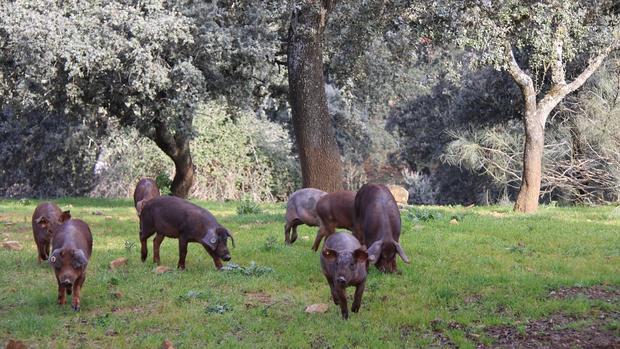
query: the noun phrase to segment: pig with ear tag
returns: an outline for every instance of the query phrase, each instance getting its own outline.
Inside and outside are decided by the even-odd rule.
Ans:
[[[72,308],[76,311],[80,311],[80,303],[81,289],[85,280],[86,274],[86,268],[92,252],[92,235],[89,226],[83,221],[76,219],[70,219],[62,224],[58,225],[53,228],[52,252],[49,258],[49,263],[54,270],[58,286],[58,305],[66,304],[66,294],[72,295]]]
[[[164,237],[179,239],[179,253],[178,268],[184,270],[187,251],[187,243],[196,242],[201,244],[212,258],[217,269],[222,268],[222,260],[227,261],[231,259],[230,253],[227,246],[227,241],[229,237],[234,247],[234,241],[230,232],[218,223],[214,216],[205,209],[178,197],[170,196],[161,196],[149,200],[144,204],[140,216],[141,260],[145,261],[148,253],[147,240],[152,235],[157,234],[153,242],[154,250],[154,262],[159,264],[160,260],[159,252],[160,244]]]
[[[52,238],[52,228],[71,218],[70,211],[63,211],[55,204],[51,202],[43,202],[36,207],[32,217],[32,226],[34,239],[38,252],[38,261],[47,260],[50,252],[50,245]]]
[[[351,309],[352,312],[358,312],[361,305],[361,301],[365,286],[368,266],[368,255],[366,250],[353,235],[342,232],[338,232],[329,236],[325,241],[321,255],[320,260],[322,271],[326,278],[330,287],[332,297],[335,304],[340,306],[342,317],[347,320],[349,315],[347,304],[346,291],[346,287],[351,286],[356,287],[353,303]]]
[[[401,223],[400,212],[393,196],[385,185],[377,184],[364,184],[356,194],[354,208],[354,235],[368,247],[369,262],[377,267],[380,271],[392,273],[397,271],[396,260],[397,253],[406,264],[410,262],[399,242],[401,230]]]

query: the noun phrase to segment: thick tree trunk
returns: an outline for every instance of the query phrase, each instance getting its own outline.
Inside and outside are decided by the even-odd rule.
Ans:
[[[316,188],[327,191],[342,190],[342,163],[331,118],[328,111],[323,72],[322,49],[322,39],[327,17],[334,5],[334,1],[324,0],[301,0],[294,8],[289,29],[288,58],[289,97],[292,110],[293,127],[300,158],[303,186]]]
[[[194,178],[194,167],[191,156],[190,147],[190,138],[178,131],[174,136],[162,122],[155,122],[155,129],[154,140],[160,149],[173,160],[175,167],[175,175],[170,189],[173,195],[183,198],[187,198],[193,184]]]
[[[538,209],[540,191],[542,176],[542,165],[545,134],[544,125],[540,120],[546,120],[546,116],[542,116],[535,113],[530,113],[534,115],[529,115],[524,118],[525,138],[522,179],[520,190],[513,210],[523,212],[534,212]]]

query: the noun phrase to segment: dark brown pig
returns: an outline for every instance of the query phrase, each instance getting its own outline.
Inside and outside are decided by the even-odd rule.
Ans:
[[[222,260],[227,261],[231,259],[227,244],[227,238],[230,237],[234,246],[234,240],[228,230],[221,226],[210,212],[181,198],[170,196],[160,196],[147,201],[144,205],[140,217],[141,260],[145,262],[148,252],[146,242],[149,237],[157,233],[154,243],[154,262],[160,264],[159,248],[164,236],[179,239],[179,253],[178,268],[184,270],[187,251],[187,243],[196,242],[201,244],[213,259],[217,270],[222,267]],[[161,241],[156,240],[161,236]]]
[[[139,216],[143,206],[147,201],[155,197],[160,197],[160,192],[155,181],[151,179],[147,178],[142,178],[137,184],[134,193],[134,205],[137,211],[138,216]]]
[[[53,267],[57,281],[58,287],[58,305],[66,304],[66,294],[72,295],[72,308],[76,311],[80,311],[80,294],[82,286],[85,280],[87,264],[92,252],[92,236],[88,225],[83,221],[76,219],[71,219],[53,228],[52,252],[49,259],[49,263]]]
[[[356,192],[352,191],[337,191],[323,196],[318,200],[316,207],[316,212],[319,219],[319,229],[312,247],[314,251],[317,251],[323,237],[328,236],[334,233],[336,228],[340,228],[344,229],[353,230],[354,206]]]
[[[399,243],[399,239],[401,230],[401,222],[399,209],[390,191],[385,185],[377,184],[364,184],[357,193],[355,200],[354,234],[360,241],[368,247],[369,262],[373,264],[383,272],[396,272],[396,260],[395,256],[397,252],[406,264],[410,262]]]
[[[320,259],[322,270],[329,284],[333,300],[335,304],[340,306],[342,317],[348,319],[348,311],[346,293],[346,287],[355,285],[356,289],[354,299],[351,309],[352,312],[358,312],[361,305],[361,299],[364,291],[367,274],[368,264],[368,255],[366,250],[353,235],[343,232],[339,232],[328,236],[325,242]]]
[[[32,216],[32,226],[34,239],[38,250],[38,261],[47,260],[50,252],[50,244],[52,237],[51,229],[55,226],[71,218],[70,211],[62,211],[56,204],[49,202],[43,202],[37,206]]]
[[[315,208],[318,201],[321,197],[327,194],[326,192],[312,188],[304,188],[293,193],[289,198],[286,211],[285,238],[285,243],[290,244],[294,243],[298,237],[296,229],[297,225],[305,224],[309,226],[319,226],[319,222]],[[291,228],[293,232],[292,236],[290,236]]]

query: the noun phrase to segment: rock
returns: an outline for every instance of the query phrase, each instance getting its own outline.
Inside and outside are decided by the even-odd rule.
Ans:
[[[119,267],[127,265],[128,261],[128,259],[124,257],[120,257],[110,262],[110,269],[114,270],[115,269],[119,268]]]
[[[5,349],[27,349],[27,346],[23,342],[16,340],[10,339],[7,343]]]
[[[101,211],[94,211],[90,213],[93,215],[102,216],[103,214],[103,212]]]
[[[449,224],[456,225],[460,224],[459,223],[458,220],[453,218],[453,219],[450,220]]]
[[[105,331],[105,335],[108,336],[114,336],[118,335],[118,332],[116,330],[112,329],[108,329]]]
[[[119,291],[115,291],[110,293],[113,298],[118,299],[122,298],[123,297],[123,293]]]
[[[154,272],[158,274],[162,274],[170,271],[171,269],[169,267],[165,266],[159,266],[154,269]]]
[[[17,241],[4,241],[2,244],[3,248],[10,250],[20,251],[23,248],[21,244]]]
[[[313,304],[306,307],[305,312],[308,313],[325,313],[328,309],[328,305],[323,303],[319,303],[317,304]]]
[[[408,203],[409,193],[407,189],[401,186],[397,185],[387,185],[388,188],[392,194],[397,204],[405,205]]]
[[[301,240],[308,241],[310,239],[309,236],[305,235],[301,237],[303,239]]]
[[[174,349],[173,343],[169,340],[167,339],[163,341],[161,348],[164,349]]]

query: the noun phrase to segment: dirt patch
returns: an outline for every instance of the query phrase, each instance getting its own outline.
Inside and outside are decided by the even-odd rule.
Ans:
[[[255,307],[262,305],[271,305],[275,303],[275,302],[270,295],[262,292],[245,292],[246,299],[245,304],[246,308],[250,308]]]
[[[529,322],[521,329],[511,326],[496,326],[490,327],[485,330],[486,335],[494,340],[494,344],[490,346],[481,345],[477,348],[620,348],[620,337],[613,328],[612,323],[620,320],[620,312],[600,313],[597,317],[582,319],[562,314],[556,314],[548,318]]]
[[[612,302],[620,300],[620,288],[600,285],[596,285],[591,287],[574,287],[562,288],[549,292],[549,298],[559,299],[574,298],[579,296],[583,296],[589,299],[596,300],[600,300],[608,302]]]

